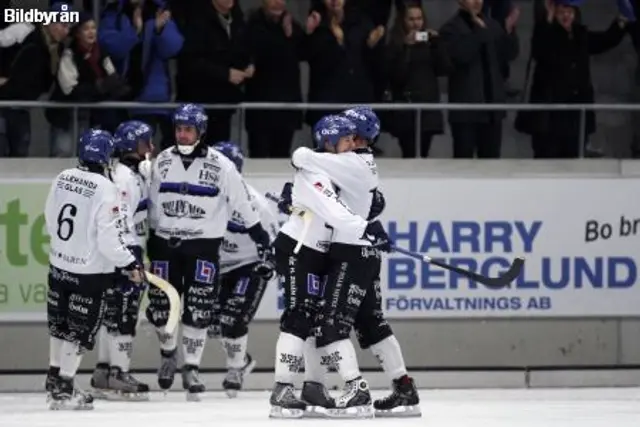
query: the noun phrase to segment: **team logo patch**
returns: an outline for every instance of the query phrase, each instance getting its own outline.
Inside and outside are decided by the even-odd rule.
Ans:
[[[215,276],[216,270],[214,263],[198,259],[196,263],[195,281],[202,283],[209,284],[213,284]]]
[[[307,290],[308,294],[314,296],[323,297],[325,292],[326,284],[326,276],[320,277],[316,275],[309,273],[307,276]]]
[[[151,264],[151,272],[155,275],[167,281],[169,280],[169,262],[167,261],[153,261]]]

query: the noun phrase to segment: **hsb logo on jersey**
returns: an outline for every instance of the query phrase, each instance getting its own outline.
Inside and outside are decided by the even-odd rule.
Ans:
[[[324,296],[327,279],[326,275],[322,277],[309,273],[307,276],[307,291],[309,295],[312,295],[322,297]]]
[[[216,270],[214,263],[198,259],[196,263],[196,271],[194,279],[198,282],[208,284],[213,284],[215,276]]]

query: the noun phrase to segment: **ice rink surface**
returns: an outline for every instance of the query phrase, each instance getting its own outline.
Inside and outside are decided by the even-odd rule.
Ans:
[[[224,394],[217,392],[208,393],[201,402],[186,402],[184,394],[175,392],[165,396],[159,393],[152,394],[150,402],[115,402],[97,401],[93,411],[67,411],[57,412],[46,410],[44,394],[0,394],[0,427],[176,427],[180,426],[225,427],[251,427],[303,423],[305,427],[333,424],[355,424],[376,427],[397,426],[447,427],[640,427],[640,388],[619,388],[615,389],[533,389],[509,390],[421,390],[423,417],[410,419],[334,420],[321,419],[271,420],[268,416],[268,392],[245,392],[235,399],[228,399]],[[375,397],[379,397],[387,392],[375,391]]]

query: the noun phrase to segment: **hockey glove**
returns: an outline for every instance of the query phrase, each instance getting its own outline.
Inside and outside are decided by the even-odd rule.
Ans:
[[[258,277],[265,281],[269,281],[274,277],[275,273],[275,255],[272,247],[269,247],[262,255],[262,259],[253,269],[253,274]]]
[[[249,235],[256,245],[257,250],[259,258],[264,260],[267,250],[269,250],[270,242],[269,234],[265,230],[259,222],[257,224],[249,228],[247,231]]]
[[[376,220],[368,224],[363,235],[363,239],[369,240],[373,245],[376,248],[384,252],[391,252],[392,243],[387,233],[384,229],[380,221]]]
[[[386,203],[383,193],[376,189],[374,190],[372,202],[367,220],[370,221],[374,219],[380,215],[383,211],[385,209]]]
[[[140,285],[144,283],[144,266],[137,260],[122,268],[122,273],[127,276],[130,281],[135,284]]]
[[[231,233],[240,234],[245,234],[248,232],[246,228],[240,224],[237,223],[230,220],[227,224],[227,231]]]
[[[280,196],[280,200],[278,203],[278,210],[282,213],[288,215],[291,213],[292,199],[292,191],[293,183],[287,181],[283,187]]]

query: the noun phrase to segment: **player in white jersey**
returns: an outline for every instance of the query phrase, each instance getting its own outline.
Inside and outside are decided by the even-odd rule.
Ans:
[[[199,380],[198,371],[203,353],[209,326],[213,323],[213,314],[217,293],[219,270],[219,249],[233,211],[239,212],[244,219],[248,235],[254,243],[260,258],[266,256],[270,243],[269,236],[260,223],[259,214],[253,206],[245,183],[234,164],[222,154],[203,143],[207,124],[207,116],[201,106],[187,103],[176,110],[173,117],[175,129],[176,146],[164,150],[156,157],[151,178],[149,214],[150,236],[147,247],[153,273],[169,281],[183,296],[183,307],[181,323],[184,365],[182,371],[182,384],[189,400],[197,400],[199,394],[206,390]],[[148,293],[150,305],[147,311],[147,318],[157,329],[160,342],[162,362],[158,374],[158,385],[165,391],[172,386],[177,368],[177,331],[167,335],[163,329],[170,311],[169,300],[162,291],[150,289]]]
[[[216,305],[216,324],[209,329],[211,337],[219,338],[226,352],[226,364],[228,372],[222,384],[223,388],[229,397],[236,397],[237,393],[242,387],[244,378],[252,371],[257,362],[247,353],[248,326],[253,319],[264,295],[266,288],[275,274],[275,266],[272,260],[264,260],[258,253],[255,244],[246,233],[245,221],[240,212],[234,211],[228,224],[220,254],[220,289]],[[275,239],[279,227],[277,213],[267,201],[265,197],[247,183],[248,189],[252,202],[259,214],[263,228],[268,232],[271,239]],[[222,153],[234,163],[238,172],[242,173],[244,158],[242,151],[236,144],[229,142],[215,144],[214,148]]]
[[[105,291],[115,285],[114,270],[118,268],[137,284],[142,283],[142,267],[123,241],[118,189],[108,177],[112,150],[113,138],[108,132],[100,130],[89,130],[83,134],[80,140],[78,167],[65,170],[55,178],[47,198],[44,212],[47,230],[51,238],[50,243],[47,310],[50,339],[49,370],[46,383],[51,409],[92,409],[93,397],[74,386],[74,378],[84,353],[94,348],[96,335],[105,314]]]
[[[299,168],[293,156],[293,166],[297,168],[292,188],[293,205],[312,213],[311,223],[304,236],[304,219],[292,214],[282,228],[274,244],[276,251],[276,266],[285,291],[285,309],[280,322],[281,332],[276,347],[275,385],[271,398],[271,417],[292,418],[303,416],[307,405],[294,394],[293,377],[302,364],[305,341],[312,333],[323,301],[326,297],[325,291],[328,262],[327,254],[332,236],[337,230],[346,238],[359,241],[366,235],[372,235],[382,241],[387,241],[388,237],[378,222],[368,223],[366,219],[350,210],[338,197],[326,175],[318,174]],[[331,123],[317,131],[322,134],[323,148],[336,154],[353,150],[355,126],[344,118]],[[299,253],[294,252],[299,239],[302,243]]]
[[[122,283],[109,293],[105,318],[98,337],[98,361],[90,383],[97,395],[111,399],[120,397],[132,400],[148,400],[149,385],[140,382],[131,375],[129,371],[142,294],[141,290],[126,283],[127,277],[116,275]],[[124,236],[126,244],[139,260],[143,260],[143,247],[146,236],[148,192],[147,179],[139,172],[145,170],[140,164],[148,162],[147,158],[153,150],[153,132],[148,124],[138,121],[127,121],[118,126],[114,135],[114,160],[112,178],[118,189],[121,200],[121,212],[123,216]]]
[[[355,317],[354,327],[361,349],[370,349],[380,363],[392,382],[393,393],[384,399],[376,400],[373,405],[377,416],[420,416],[419,396],[413,380],[408,374],[400,346],[384,316],[379,276],[370,283],[366,284],[366,292]],[[375,160],[369,156],[370,152],[368,146],[374,143],[380,132],[380,122],[375,113],[367,107],[358,107],[341,113],[356,125],[355,152],[367,156],[367,162],[374,166]],[[313,406],[331,407],[331,402],[327,403],[325,399],[326,393],[323,385],[327,367],[321,365],[318,355],[314,354],[313,343],[314,339],[310,339],[305,354],[305,383],[303,389],[303,398]],[[368,219],[372,220],[381,214],[385,204],[384,197],[377,187],[373,193]],[[342,188],[353,187],[356,194],[361,190],[352,181],[352,177],[334,173],[332,183]],[[330,162],[321,161],[316,164],[316,168],[331,166]]]

